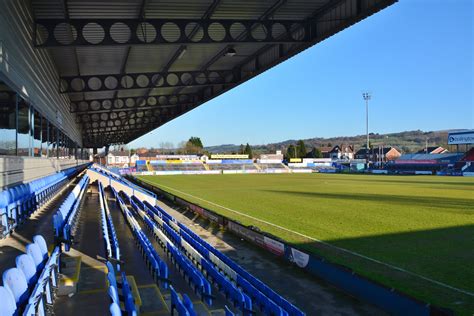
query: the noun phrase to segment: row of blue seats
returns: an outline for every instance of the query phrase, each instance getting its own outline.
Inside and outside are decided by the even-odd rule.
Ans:
[[[176,223],[178,224],[171,225],[180,235],[206,258],[210,260],[220,270],[234,282],[235,282],[238,287],[243,289],[245,293],[246,293],[252,297],[253,301],[259,305],[260,309],[267,313],[275,315],[285,315],[290,312],[280,307],[274,300],[269,298],[258,291],[254,285],[241,276],[231,267],[216,256],[217,253],[221,254],[219,251],[204,241],[195,233],[181,223]],[[161,213],[171,223],[175,223],[175,219],[164,210],[158,206],[154,206],[153,208]],[[301,311],[297,310],[296,313],[293,309],[294,315],[304,315]],[[241,268],[248,276],[252,276],[250,274]],[[210,248],[215,252],[210,255]],[[226,258],[231,261],[227,256]]]
[[[56,243],[64,243],[66,252],[67,250],[68,252],[73,241],[72,230],[76,223],[80,202],[89,182],[89,178],[86,173],[79,181],[78,183],[66,198],[58,210],[53,217],[53,225],[54,235]]]
[[[123,213],[127,220],[140,247],[145,258],[153,256],[149,253],[155,253],[158,259],[159,258],[155,250],[141,229],[140,225],[136,221],[133,215],[123,201],[124,200],[132,206],[132,208],[145,222],[150,227],[154,225],[150,219],[141,212],[127,194],[121,191],[119,195],[112,186],[112,190]],[[178,267],[186,274],[186,270],[193,269],[193,265],[188,262],[182,262],[182,260],[186,260],[186,257],[181,254],[177,248],[172,245],[171,241],[165,239],[162,244],[164,243],[171,247],[171,253],[168,249],[169,254],[175,261]],[[175,303],[171,303],[174,307],[172,311],[177,310],[179,315],[195,315],[194,309],[190,300],[186,299],[187,295],[183,295],[183,299],[182,301],[175,299]],[[200,287],[196,287],[196,278],[194,283],[188,273],[188,280],[193,284],[195,289]],[[226,315],[231,316],[232,314],[228,308],[228,312]],[[155,225],[155,233],[160,232]],[[166,276],[166,281],[169,282],[167,274]],[[162,237],[166,238],[166,236],[162,233]],[[179,298],[178,294],[173,297]],[[210,294],[210,284],[208,287]],[[212,298],[208,295],[207,295],[210,300]],[[162,261],[165,267],[167,265]],[[186,265],[186,269],[182,267]],[[202,292],[200,297],[203,297]],[[177,254],[174,250],[179,252]],[[176,260],[180,261],[179,264]],[[179,304],[180,301],[183,305]],[[146,255],[147,252],[150,255]]]
[[[169,284],[169,272],[168,267],[164,261],[160,257],[154,248],[149,240],[143,232],[140,226],[136,221],[134,217],[130,211],[126,206],[122,199],[113,187],[112,190],[119,206],[131,229],[137,243],[152,275],[155,282],[159,283],[164,289],[168,288]]]
[[[194,311],[194,307],[192,302],[190,298],[185,294],[182,295],[182,299],[172,286],[170,286],[171,300],[171,315],[175,315],[174,314],[175,309],[177,311],[179,316],[197,316],[196,312]]]
[[[276,315],[287,315],[285,314],[300,316],[305,314],[295,306],[279,295],[262,282],[254,277],[226,256],[206,242],[186,226],[178,222],[170,215],[158,205],[154,206],[145,201],[145,205],[149,208],[158,212],[173,229],[178,233],[189,243],[203,256],[214,264],[218,269],[222,271],[241,288],[258,304],[262,311]]]
[[[33,243],[26,245],[26,254],[22,254],[16,257],[16,267],[6,270],[3,274],[3,286],[0,286],[0,315],[5,316],[23,315],[26,316],[44,315],[52,313],[52,306],[58,285],[59,269],[58,271],[60,250],[57,246],[49,256],[47,246],[45,239],[40,235],[33,236]]]
[[[122,301],[125,313],[130,316],[136,316],[137,312],[132,292],[127,280],[126,275],[122,270],[120,274],[120,249],[115,229],[108,206],[106,201],[102,183],[98,181],[99,202],[101,211],[101,225],[104,238],[107,255],[107,260],[106,265],[108,270],[107,275],[109,286],[108,291],[111,302],[109,309],[111,315],[115,316],[122,315],[121,303]],[[120,291],[122,295],[118,295]]]
[[[173,315],[176,310],[180,316],[192,316],[197,315],[194,309],[194,307],[189,297],[184,293],[182,300],[171,285],[169,285],[171,296],[171,314]],[[202,281],[196,273],[190,273],[188,263],[183,262],[184,258],[181,254],[176,253],[177,248],[173,246],[170,242],[165,240],[164,242],[169,246],[168,250],[177,265],[188,277],[188,279],[195,289],[202,287]],[[139,211],[136,205],[131,201],[129,196],[122,192],[121,192],[124,197],[132,206],[136,213],[148,224],[152,223],[146,215]],[[132,221],[138,226],[139,226],[132,214],[124,204],[122,206],[130,216]],[[119,195],[120,204],[124,202]],[[211,298],[208,293],[203,297]],[[209,306],[213,301],[208,301]],[[200,293],[202,298],[204,293]],[[153,248],[151,244],[149,246]]]
[[[116,233],[111,216],[108,206],[106,202],[103,187],[100,181],[98,183],[99,199],[101,214],[101,221],[102,229],[104,236],[105,245],[107,254],[107,258],[116,262],[120,262],[120,249]]]
[[[195,247],[187,242],[169,226],[175,224],[175,223],[164,217],[158,212],[148,203],[146,202],[147,206],[140,201],[135,196],[131,199],[146,211],[150,217],[152,217],[165,234],[175,241],[173,242],[195,262],[196,266],[205,272],[208,278],[212,279],[222,293],[238,308],[243,312],[243,315],[252,315],[252,302],[249,296],[248,296],[240,289],[221,273],[212,265],[208,259],[204,258]]]
[[[205,303],[210,306],[212,305],[212,290],[209,282],[199,269],[197,269],[187,257],[183,255],[179,249],[175,245],[150,218],[150,216],[138,208],[134,202],[132,206],[134,209],[146,224],[149,229],[153,232],[156,238],[164,248],[178,267],[188,278],[190,284]]]
[[[183,294],[182,300],[178,294],[170,284],[169,286],[171,296],[171,305],[170,309],[172,316],[176,310],[179,316],[197,316],[193,304],[188,295]],[[112,189],[123,212],[127,215],[127,219],[130,223],[134,232],[140,232],[136,236],[142,241],[146,241],[146,245],[142,245],[142,248],[147,248],[147,251],[150,251],[156,254],[157,257],[156,251],[151,244],[148,239],[143,233],[139,225],[136,221],[132,214],[123,201],[122,197],[112,188]],[[132,206],[136,211],[136,205],[131,201],[129,196],[121,192],[123,196]],[[160,260],[166,267],[166,264],[160,259]],[[169,281],[165,282],[168,284]]]
[[[111,316],[120,316],[124,315],[133,316],[137,316],[137,311],[131,288],[126,277],[125,272],[118,273],[118,276],[121,282],[117,282],[117,272],[113,266],[108,260],[106,264],[108,270],[107,274],[107,278],[109,285],[108,292],[111,302],[109,309]],[[122,312],[121,301],[123,302],[123,308],[124,312]]]
[[[79,167],[74,167],[62,171],[58,173],[34,180],[24,184],[20,184],[0,192],[0,238],[6,237],[14,229],[26,221],[28,217],[52,197],[57,190],[62,187],[65,181],[77,171]]]

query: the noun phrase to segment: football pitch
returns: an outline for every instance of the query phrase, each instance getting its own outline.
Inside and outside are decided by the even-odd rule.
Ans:
[[[331,261],[344,265],[367,277],[431,303],[450,308],[462,314],[472,314],[474,308],[474,178],[462,177],[351,175],[334,174],[260,174],[256,175],[201,175],[167,176],[139,176],[140,179],[196,204],[237,220],[246,225],[252,225],[281,238],[306,250],[323,256]]]

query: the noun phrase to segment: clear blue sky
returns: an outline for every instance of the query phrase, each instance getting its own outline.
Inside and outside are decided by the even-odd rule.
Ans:
[[[200,136],[205,146],[234,143],[262,144],[290,139],[357,135],[365,133],[365,109],[361,92],[367,90],[372,92],[373,98],[370,104],[370,132],[382,133],[421,129],[425,131],[458,128],[474,128],[473,4],[472,0],[402,0],[390,7],[370,17],[243,84],[132,142],[131,147],[158,147],[161,142],[168,141],[176,144],[193,136]]]

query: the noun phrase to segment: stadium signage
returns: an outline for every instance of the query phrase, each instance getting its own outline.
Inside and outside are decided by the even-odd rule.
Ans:
[[[448,139],[448,143],[449,145],[456,144],[454,145],[463,144],[474,144],[474,131],[469,131],[467,132],[459,132],[449,133]]]
[[[290,162],[293,163],[298,163],[302,162],[302,159],[300,158],[290,158]]]
[[[266,249],[275,254],[279,256],[283,256],[285,251],[285,245],[281,242],[275,240],[268,237],[264,236],[264,245]]]
[[[291,248],[291,253],[289,258],[290,262],[291,262],[295,263],[298,267],[303,268],[305,268],[308,264],[310,258],[309,255],[294,248]]]
[[[265,248],[264,239],[263,241],[262,235],[251,230],[239,224],[232,221],[228,221],[228,228],[229,230],[234,232],[238,235],[264,248]]]
[[[249,159],[249,155],[247,154],[212,154],[211,157],[211,159]]]

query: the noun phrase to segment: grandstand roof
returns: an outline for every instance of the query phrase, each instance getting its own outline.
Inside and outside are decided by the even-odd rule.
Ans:
[[[420,154],[426,153],[433,154],[440,154],[448,152],[448,150],[440,146],[431,146],[424,149],[418,151],[417,153]]]
[[[34,45],[39,49],[46,49],[52,57],[59,74],[58,85],[60,92],[69,95],[71,113],[76,113],[76,120],[82,131],[84,147],[99,147],[111,144],[126,143],[189,111],[336,33],[394,3],[397,0],[275,0],[269,1],[251,0],[186,0],[180,1],[160,0],[100,1],[64,0],[31,0],[34,22]]]
[[[415,163],[418,159],[419,160],[425,161],[428,160],[447,161],[448,162],[453,163],[457,161],[463,157],[464,153],[454,153],[432,154],[420,154],[417,153],[413,154],[406,154],[399,157],[399,160],[413,160]]]

